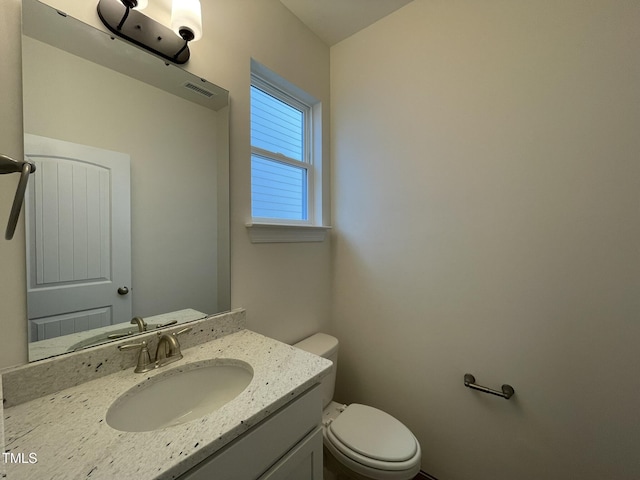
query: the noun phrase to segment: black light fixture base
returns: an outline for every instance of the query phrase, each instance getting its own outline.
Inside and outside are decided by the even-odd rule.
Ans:
[[[121,0],[121,1],[125,6],[130,8],[134,8],[138,5],[138,1],[136,0]]]
[[[173,63],[182,64],[186,63],[190,57],[190,51],[184,40],[178,36],[169,28],[148,17],[141,12],[126,7],[121,0],[99,0],[97,8],[98,14],[104,25],[113,33]]]
[[[188,28],[184,27],[183,27],[179,29],[179,34],[183,39],[184,40],[188,42],[194,40],[195,36],[192,30]]]

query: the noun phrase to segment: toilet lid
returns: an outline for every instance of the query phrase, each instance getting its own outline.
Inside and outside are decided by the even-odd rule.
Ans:
[[[351,450],[367,458],[384,462],[404,462],[413,458],[417,451],[416,439],[406,426],[387,413],[369,406],[358,404],[350,404],[329,426],[329,430],[340,442],[335,446],[341,449],[339,443]],[[348,456],[348,452],[342,451]]]

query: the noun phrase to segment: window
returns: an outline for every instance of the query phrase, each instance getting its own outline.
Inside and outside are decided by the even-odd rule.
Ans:
[[[252,59],[251,72],[251,200],[252,222],[248,227],[253,242],[308,241],[322,241],[328,227],[322,227],[321,200],[322,189],[321,180],[321,104],[308,94]]]
[[[252,79],[251,92],[251,144],[252,148],[251,169],[252,217],[260,220],[281,222],[310,223],[313,185],[313,173],[310,148],[311,122],[311,107],[260,78],[254,75]]]

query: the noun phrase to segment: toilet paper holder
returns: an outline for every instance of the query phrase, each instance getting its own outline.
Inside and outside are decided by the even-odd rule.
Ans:
[[[472,389],[502,397],[508,400],[514,395],[515,391],[511,385],[505,384],[501,385],[501,391],[496,390],[476,384],[476,379],[472,374],[466,373],[464,376],[464,386]]]

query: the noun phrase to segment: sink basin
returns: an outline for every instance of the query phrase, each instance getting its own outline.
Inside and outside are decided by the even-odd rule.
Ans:
[[[218,409],[232,400],[245,390],[253,378],[253,371],[249,364],[238,360],[226,359],[218,359],[207,362],[198,362],[172,369],[150,378],[133,387],[118,398],[107,411],[106,422],[113,428],[121,431],[134,432],[153,431],[185,423],[199,418]]]

